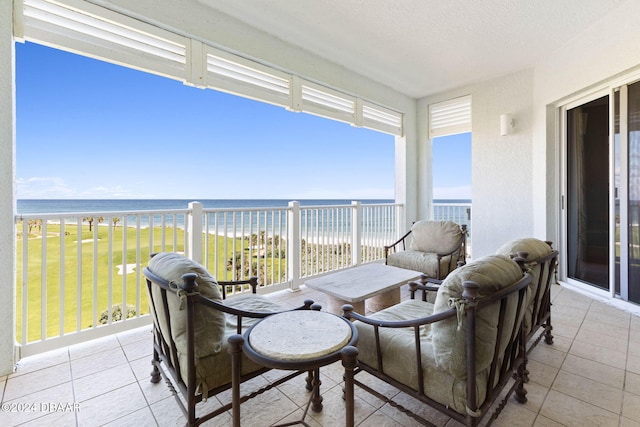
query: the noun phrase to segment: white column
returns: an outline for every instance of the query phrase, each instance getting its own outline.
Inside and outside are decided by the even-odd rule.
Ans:
[[[187,230],[188,236],[188,257],[199,263],[203,262],[202,250],[203,244],[203,205],[199,202],[192,202],[188,205],[190,211]]]
[[[9,1],[0,1],[0,8],[0,243],[0,296],[0,326],[0,376],[13,372],[15,362],[14,355],[16,318],[15,306],[16,268],[16,251],[14,217],[16,204],[15,185],[15,53],[12,30],[13,2]]]
[[[301,244],[300,246],[300,204],[296,201],[289,201],[289,206],[287,222],[288,232],[286,245],[287,249],[286,255],[287,259],[287,264],[289,284],[289,289],[292,291],[298,291],[301,283],[300,274]]]

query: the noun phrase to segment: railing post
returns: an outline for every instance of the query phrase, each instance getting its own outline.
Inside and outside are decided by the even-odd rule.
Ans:
[[[203,205],[199,202],[189,202],[188,224],[187,228],[188,250],[187,256],[198,263],[203,263],[202,254],[202,247],[203,237],[202,233],[203,229]]]
[[[352,216],[351,220],[352,236],[352,257],[351,262],[353,266],[357,266],[361,263],[362,255],[362,230],[360,218],[362,209],[359,201],[352,201]]]
[[[287,218],[287,247],[286,251],[287,269],[289,284],[290,291],[298,291],[302,281],[300,275],[301,246],[300,223],[300,204],[296,201],[290,201],[288,205]]]

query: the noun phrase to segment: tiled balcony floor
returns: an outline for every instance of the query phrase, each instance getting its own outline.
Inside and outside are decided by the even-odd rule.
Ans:
[[[494,424],[500,426],[640,426],[640,318],[556,285],[553,289],[554,304],[552,311],[555,341],[552,347],[541,342],[530,356],[529,368],[531,381],[526,385],[528,401],[524,406],[512,400]],[[184,425],[184,418],[164,383],[150,384],[151,335],[149,326],[21,360],[15,373],[0,379],[0,395],[3,403],[14,403],[13,410],[21,404],[21,412],[0,412],[0,425],[57,426],[165,426]],[[242,405],[242,426],[261,426],[300,419],[307,397],[301,376]],[[321,413],[309,413],[306,420],[313,426],[343,426],[344,409],[340,384],[342,369],[339,362],[322,370],[322,389],[324,409]],[[414,421],[356,387],[356,425],[361,426],[414,426]],[[311,298],[326,306],[324,295],[304,288],[300,293],[278,293],[273,297],[294,307],[305,298]],[[439,415],[427,412],[424,406],[400,395],[398,400],[438,425],[450,427],[458,424]],[[231,416],[223,414],[207,422],[211,426],[231,426]],[[280,373],[272,370],[266,377]],[[231,399],[228,393],[220,399]]]

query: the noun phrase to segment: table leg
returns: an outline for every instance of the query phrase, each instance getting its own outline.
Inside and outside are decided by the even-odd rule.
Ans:
[[[306,390],[311,391],[313,390],[313,384],[314,372],[313,370],[309,370],[306,379]]]
[[[322,411],[323,407],[322,403],[323,399],[320,393],[320,387],[321,383],[320,376],[320,371],[318,367],[313,373],[313,387],[311,399],[312,405],[312,409],[314,412],[318,412]]]
[[[376,312],[397,304],[400,302],[400,288],[398,287],[386,292],[379,295],[374,296],[366,301],[366,307],[367,311]]]

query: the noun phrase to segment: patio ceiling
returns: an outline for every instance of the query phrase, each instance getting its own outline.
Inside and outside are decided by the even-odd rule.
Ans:
[[[412,97],[417,98],[475,82],[493,78],[533,66],[550,52],[580,34],[604,15],[625,1],[619,0],[539,0],[535,1],[501,0],[470,1],[466,0],[321,0],[197,0],[202,4],[218,10],[254,27]]]

